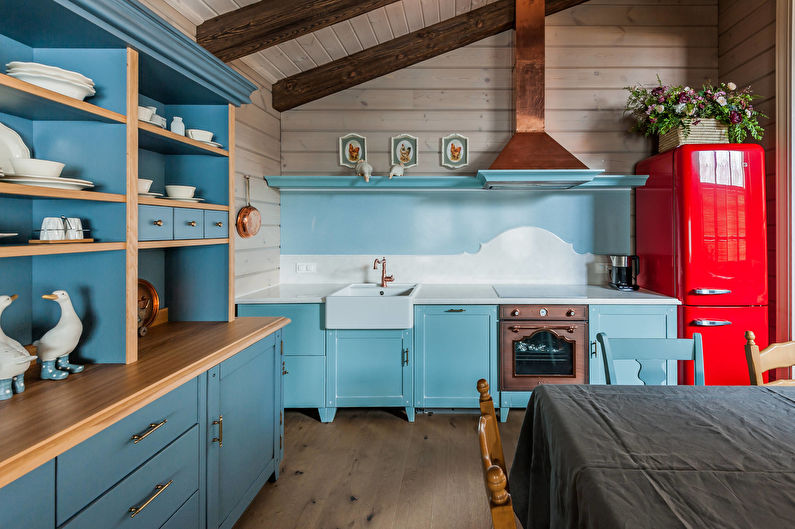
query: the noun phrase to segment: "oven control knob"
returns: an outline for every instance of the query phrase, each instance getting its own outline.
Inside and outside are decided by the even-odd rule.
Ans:
[[[547,309],[543,308],[539,310],[539,315],[542,316],[547,316],[548,314],[548,313]]]
[[[574,317],[576,314],[575,310],[573,309],[569,309],[566,314],[569,317]]]
[[[519,309],[514,309],[511,313],[511,315],[515,317],[520,315],[520,313]]]

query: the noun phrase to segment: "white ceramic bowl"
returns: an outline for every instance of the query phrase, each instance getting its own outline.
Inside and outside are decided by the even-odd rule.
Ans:
[[[171,185],[166,185],[165,188],[167,196],[174,198],[193,198],[196,188],[193,186]]]
[[[154,113],[153,107],[138,106],[138,119],[144,121],[150,121]]]
[[[40,177],[45,177],[56,178],[60,176],[65,164],[59,162],[28,158],[12,158],[10,160],[14,168],[14,172],[18,175]]]
[[[186,133],[188,137],[195,140],[204,142],[208,142],[212,141],[214,135],[213,132],[199,129],[187,129]]]
[[[138,181],[138,193],[148,193],[150,189],[153,182],[153,180],[149,179],[143,179],[139,178]]]

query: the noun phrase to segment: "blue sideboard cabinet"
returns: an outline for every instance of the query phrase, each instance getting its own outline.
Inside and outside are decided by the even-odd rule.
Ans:
[[[414,408],[412,404],[413,372],[413,356],[412,330],[327,330],[328,357],[326,381],[326,406],[330,408],[328,420],[332,420],[337,407],[357,406],[366,407],[405,407],[409,422],[414,422]]]
[[[605,384],[604,358],[596,340],[596,335],[602,331],[612,338],[677,338],[677,306],[673,305],[591,305],[589,309],[589,345],[590,349],[588,357],[590,384]],[[622,380],[637,379],[638,363],[632,360],[627,360],[616,363],[616,369]]]
[[[4,529],[20,528],[29,529],[51,529],[55,527],[55,461],[52,460],[0,489],[0,527]]]
[[[489,381],[495,402],[499,402],[497,364],[497,305],[475,305],[446,306],[442,305],[419,305],[414,308],[415,375],[414,396],[414,406],[421,408],[477,408],[479,404],[478,394],[475,389],[477,380],[484,378]]]

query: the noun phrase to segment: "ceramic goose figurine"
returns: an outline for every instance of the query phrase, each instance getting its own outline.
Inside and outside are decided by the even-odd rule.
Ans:
[[[21,393],[25,391],[24,378],[24,373],[28,368],[31,362],[38,357],[29,354],[27,350],[18,342],[7,336],[0,326],[0,400],[10,399],[13,393]],[[17,295],[9,296],[3,294],[0,298],[0,319],[3,311],[17,299]]]
[[[78,373],[84,370],[84,366],[69,363],[69,355],[77,346],[83,329],[82,324],[74,310],[68,293],[62,290],[56,290],[51,294],[45,295],[41,298],[55,301],[60,306],[61,316],[56,326],[50,330],[39,340],[33,343],[38,347],[38,352],[42,366],[41,373],[41,379],[60,380],[66,378],[69,373]]]

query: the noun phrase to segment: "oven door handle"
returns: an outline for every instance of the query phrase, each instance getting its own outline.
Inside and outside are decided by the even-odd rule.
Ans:
[[[508,328],[515,333],[519,333],[521,329],[534,330],[564,330],[570,333],[574,333],[577,327],[573,326],[552,326],[530,327],[524,327],[515,325]]]

